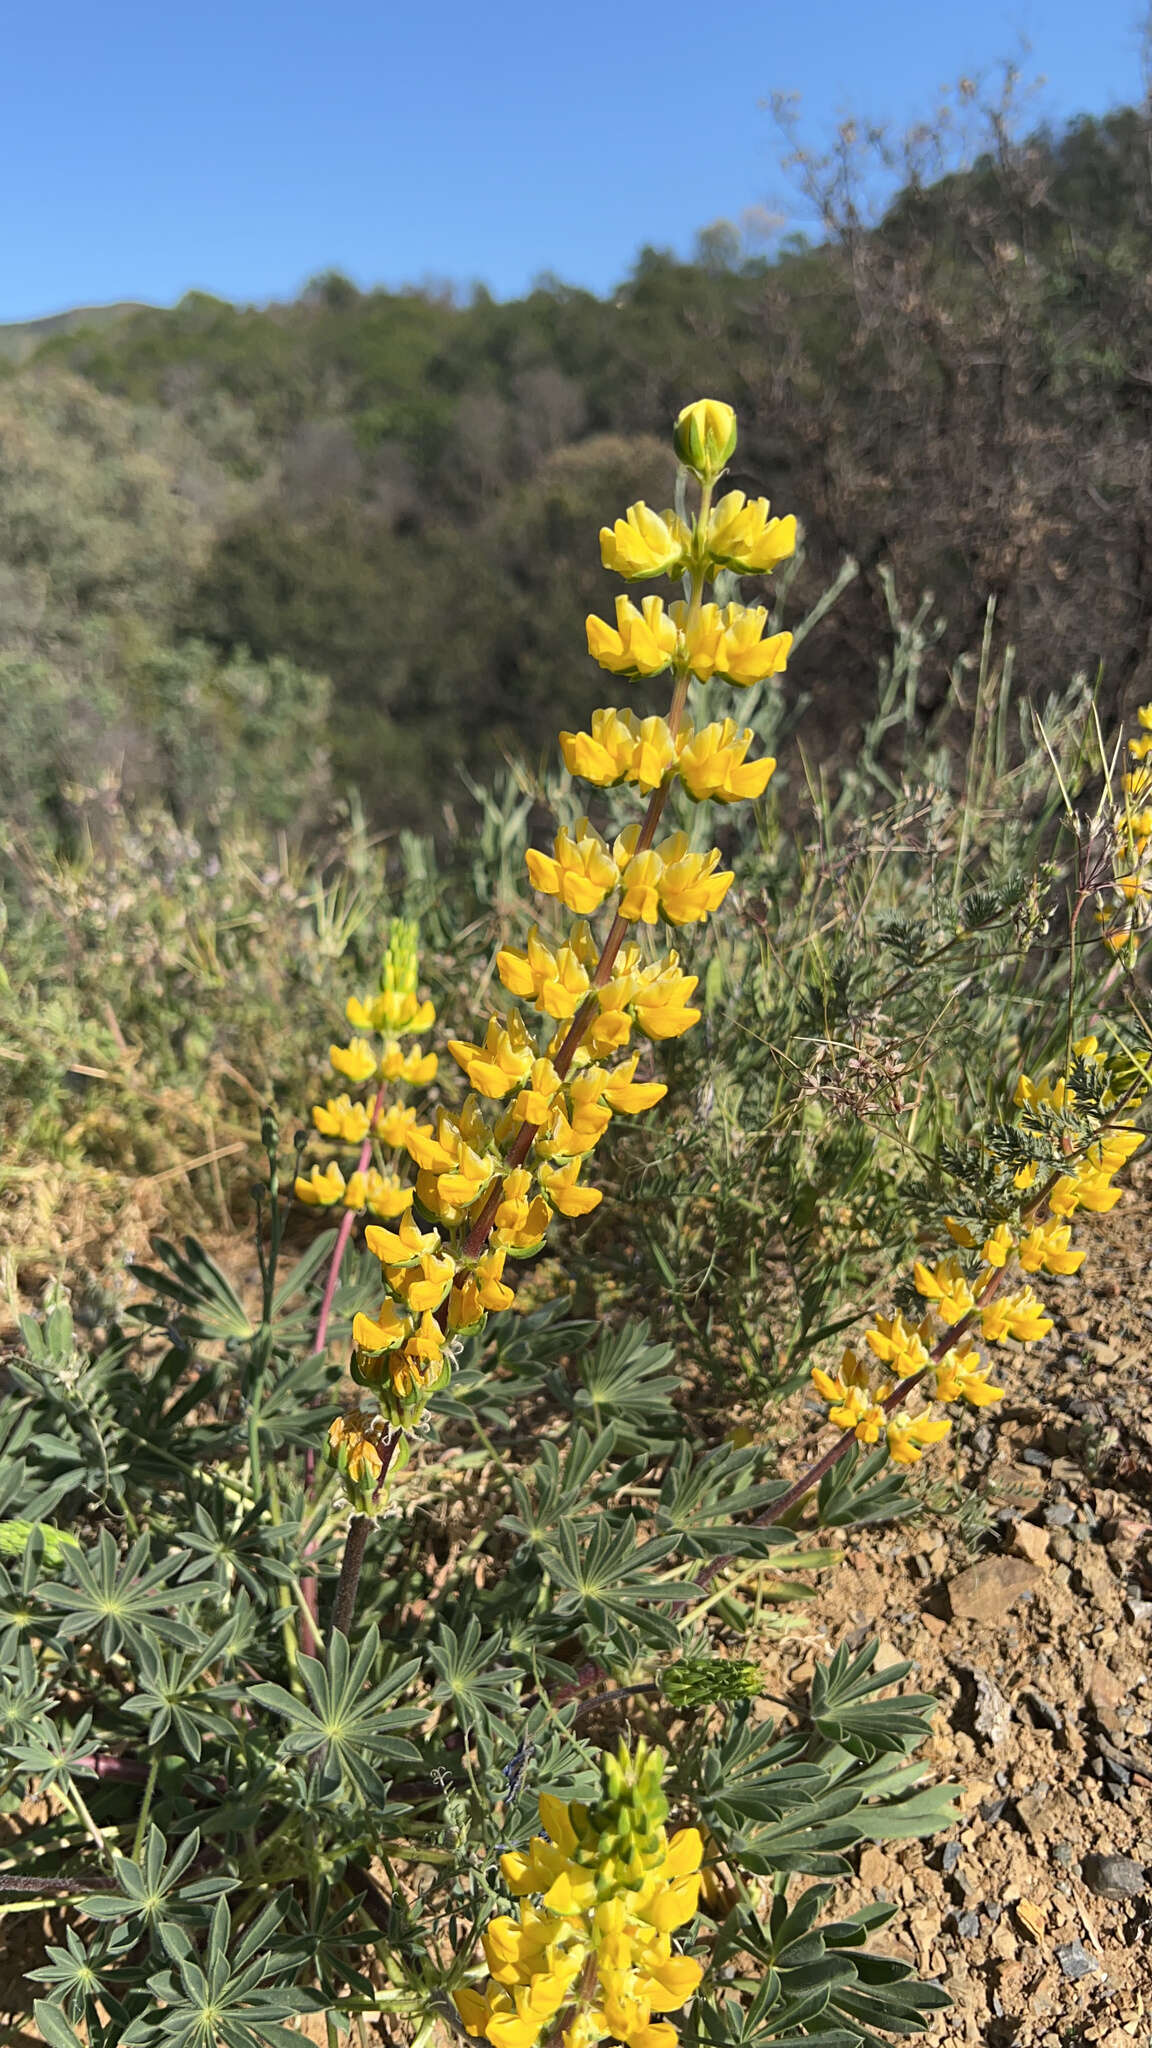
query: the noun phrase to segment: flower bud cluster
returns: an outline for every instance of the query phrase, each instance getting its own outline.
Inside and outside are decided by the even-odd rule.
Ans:
[[[1121,1198],[1112,1179],[1144,1141],[1141,1131],[1119,1120],[1119,1096],[1106,1080],[1106,1060],[1094,1036],[1072,1045],[1072,1065],[1063,1073],[1036,1081],[1022,1074],[1014,1091],[1014,1128],[1030,1145],[1047,1150],[1048,1164],[1037,1158],[1001,1175],[1003,1206],[1012,1213],[991,1219],[944,1219],[957,1251],[933,1263],[915,1261],[911,1281],[927,1310],[914,1325],[902,1315],[876,1316],[860,1342],[846,1348],[836,1372],[814,1368],[811,1381],[829,1409],[827,1420],[869,1447],[884,1441],[893,1462],[911,1464],[950,1431],[950,1420],[925,1408],[913,1415],[901,1402],[901,1385],[915,1386],[937,1404],[982,1407],[1003,1398],[1004,1389],[992,1383],[975,1340],[998,1346],[1039,1342],[1054,1326],[1029,1281],[1008,1285],[1012,1272],[1066,1276],[1077,1273],[1086,1253],[1072,1246],[1070,1219],[1077,1209],[1103,1214]],[[1076,1064],[1099,1075],[1099,1084],[1080,1102],[1073,1079]]]
[[[538,1807],[545,1834],[533,1838],[526,1853],[507,1853],[500,1862],[508,1888],[521,1901],[517,1913],[490,1920],[482,1939],[490,1976],[484,1989],[457,1992],[457,2004],[467,2033],[501,2048],[534,2048],[542,2035],[559,2033],[566,2048],[587,2048],[610,2039],[638,2048],[675,2048],[675,2029],[653,2015],[680,2009],[697,1989],[702,1973],[699,1963],[673,1952],[672,1934],[697,1912],[703,1844],[696,1828],[666,1835],[667,1801],[662,1789],[663,1758],[640,1741],[631,1753],[624,1744],[601,1761],[602,1797],[590,1806],[542,1794]]]

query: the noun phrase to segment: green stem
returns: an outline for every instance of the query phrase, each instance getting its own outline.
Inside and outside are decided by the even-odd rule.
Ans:
[[[158,1749],[153,1751],[149,1761],[148,1774],[144,1789],[131,1851],[131,1861],[139,1863],[142,1855],[145,1833],[159,1769],[160,1753]]]

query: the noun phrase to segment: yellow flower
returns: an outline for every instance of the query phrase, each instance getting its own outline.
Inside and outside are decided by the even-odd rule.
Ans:
[[[699,978],[681,973],[678,954],[673,950],[662,964],[645,977],[631,1000],[637,1023],[649,1038],[660,1040],[681,1035],[699,1021],[701,1011],[689,1006]]]
[[[559,739],[565,763],[570,774],[602,787],[614,786],[630,778],[636,747],[636,723],[633,713],[608,707],[592,712],[591,733],[561,731]]]
[[[601,1190],[577,1185],[582,1160],[576,1156],[563,1166],[554,1166],[542,1162],[539,1171],[540,1184],[549,1203],[563,1215],[572,1219],[590,1213],[602,1200]]]
[[[469,1096],[458,1118],[454,1118],[445,1110],[440,1110],[435,1134],[425,1126],[407,1131],[404,1143],[421,1172],[417,1182],[417,1198],[445,1221],[456,1220],[451,1212],[465,1210],[485,1193],[500,1165],[492,1147],[492,1133],[480,1114],[475,1096]]]
[[[676,452],[681,462],[703,480],[712,481],[726,466],[735,448],[737,437],[736,416],[733,408],[720,400],[702,399],[687,406],[677,415],[673,436]]]
[[[1045,1316],[1042,1305],[1029,1286],[1013,1294],[994,1299],[980,1309],[982,1332],[985,1341],[999,1343],[1010,1337],[1026,1343],[1040,1340],[1050,1332],[1053,1326],[1051,1319]]]
[[[717,670],[724,643],[723,618],[719,605],[712,603],[703,604],[693,610],[681,599],[670,604],[669,613],[677,628],[677,665],[685,668],[701,682],[707,682]]]
[[[580,916],[594,913],[618,884],[618,870],[603,839],[591,826],[587,818],[582,816],[577,822],[573,833],[561,826],[554,843],[554,858],[533,849],[527,849],[526,859],[533,886],[541,893],[558,896],[567,909]]]
[[[442,1257],[428,1252],[414,1262],[385,1269],[385,1279],[414,1315],[420,1316],[427,1312],[434,1312],[440,1307],[447,1295],[456,1271],[455,1259],[447,1251]]]
[[[717,503],[710,516],[706,537],[707,554],[713,562],[739,572],[766,574],[794,553],[796,544],[796,522],[794,517],[769,518],[769,502],[763,499],[748,501],[742,492],[732,491]]]
[[[482,1048],[460,1039],[449,1040],[449,1050],[463,1070],[471,1087],[487,1098],[501,1100],[529,1074],[536,1055],[534,1046],[518,1012],[511,1012],[507,1017],[490,1019]]]
[[[678,831],[657,846],[638,854],[633,852],[640,829],[634,825],[618,836],[613,849],[621,874],[622,895],[618,913],[627,920],[654,923],[660,918],[677,925],[704,920],[722,901],[734,877],[730,871],[715,873],[721,857],[718,848],[705,855],[688,853],[687,835]]]
[[[666,1085],[658,1082],[637,1082],[634,1078],[640,1055],[635,1053],[631,1059],[612,1071],[603,1089],[603,1098],[615,1112],[630,1114],[640,1114],[652,1108],[663,1099],[667,1092]]]
[[[353,1343],[359,1351],[372,1354],[396,1349],[407,1338],[412,1328],[411,1318],[402,1312],[393,1300],[386,1299],[374,1320],[361,1312],[356,1315],[353,1324]]]
[[[849,1346],[843,1352],[837,1374],[833,1376],[820,1368],[813,1368],[811,1374],[813,1385],[824,1400],[830,1404],[829,1422],[847,1432],[852,1432],[861,1443],[876,1444],[885,1425],[885,1414],[881,1404],[889,1390],[887,1386],[872,1389],[867,1366]]]
[[[964,1400],[976,1407],[987,1405],[1003,1397],[1003,1389],[990,1385],[982,1366],[980,1355],[965,1337],[958,1346],[946,1352],[935,1368],[935,1392],[937,1400],[945,1402]]]
[[[714,674],[739,687],[773,677],[785,670],[793,636],[786,632],[763,638],[763,629],[768,616],[764,607],[747,608],[730,603],[720,616],[723,631],[714,666]]]
[[[354,1037],[346,1048],[334,1044],[330,1046],[329,1055],[331,1064],[336,1070],[354,1083],[359,1084],[375,1076],[377,1069],[377,1058],[369,1044],[362,1038]]]
[[[1074,1274],[1083,1262],[1085,1255],[1083,1250],[1071,1251],[1069,1247],[1071,1232],[1068,1223],[1047,1222],[1036,1226],[1024,1237],[1019,1247],[1019,1262],[1025,1272],[1047,1271],[1057,1274]]]
[[[916,1261],[913,1268],[913,1277],[918,1292],[932,1302],[937,1314],[948,1325],[955,1324],[975,1306],[975,1299],[955,1259],[949,1258],[938,1262],[931,1272],[921,1261]]]
[[[385,1047],[380,1067],[381,1077],[387,1081],[402,1081],[412,1086],[426,1086],[434,1079],[438,1068],[438,1058],[435,1053],[423,1054],[419,1046],[413,1047],[406,1054],[396,1041],[392,1040]]]
[[[688,530],[673,510],[657,515],[641,500],[628,508],[626,517],[600,529],[601,558],[604,568],[629,580],[665,575],[676,576],[683,570],[691,538]]]
[[[591,975],[599,956],[588,926],[582,922],[574,926],[567,942],[553,954],[540,940],[535,930],[530,933],[525,954],[507,947],[497,954],[497,969],[504,986],[519,999],[532,1001],[535,1007],[558,1020],[567,1020],[574,1016],[591,986]]]
[[[909,1328],[902,1314],[898,1313],[890,1319],[877,1315],[874,1327],[865,1333],[865,1340],[869,1348],[897,1379],[909,1377],[925,1368],[929,1362],[929,1354],[924,1341],[925,1335],[930,1334],[930,1325],[924,1324],[919,1329]]]
[[[318,1131],[324,1136],[353,1144],[361,1144],[369,1131],[369,1110],[363,1102],[353,1104],[348,1095],[342,1095],[322,1105],[313,1105],[312,1120]]]
[[[405,1145],[407,1133],[418,1126],[418,1113],[410,1106],[396,1104],[385,1106],[377,1116],[375,1130],[382,1143],[388,1148],[399,1148]]]
[[[695,801],[712,800],[727,803],[760,798],[777,764],[773,758],[765,757],[755,762],[745,762],[745,756],[753,737],[752,728],[738,730],[733,720],[727,718],[721,723],[712,723],[698,732],[687,731],[678,752],[677,771],[686,790]]]
[[[398,1267],[414,1264],[422,1257],[438,1250],[441,1244],[439,1231],[421,1232],[413,1217],[405,1214],[398,1231],[387,1230],[375,1225],[369,1225],[365,1231],[366,1248],[385,1265]]]
[[[553,1211],[541,1195],[532,1193],[533,1176],[527,1169],[519,1168],[507,1173],[502,1183],[500,1203],[496,1211],[491,1239],[493,1246],[506,1248],[513,1256],[526,1257],[537,1251],[544,1240]]]
[[[344,1198],[344,1206],[360,1210],[366,1207],[373,1214],[385,1219],[394,1219],[404,1214],[411,1206],[414,1196],[413,1186],[402,1183],[395,1174],[382,1174],[373,1167],[362,1173],[357,1171],[350,1176]]]
[[[294,1183],[294,1191],[297,1199],[309,1206],[330,1206],[342,1200],[345,1192],[345,1179],[338,1165],[334,1161],[323,1169],[318,1165],[313,1165],[309,1177],[297,1176]]]
[[[1088,1171],[1082,1166],[1077,1173],[1075,1182],[1078,1204],[1093,1213],[1107,1213],[1121,1200],[1121,1191],[1113,1186],[1105,1173]],[[1055,1210],[1055,1203],[1050,1199],[1050,1206]]]
[[[1015,1245],[1015,1240],[1007,1223],[1000,1223],[985,1241],[982,1251],[982,1260],[986,1265],[996,1268],[1003,1268]]]
[[[893,1462],[900,1464],[911,1464],[919,1461],[924,1448],[942,1440],[950,1432],[951,1422],[946,1418],[934,1418],[927,1414],[912,1417],[904,1410],[887,1421],[887,1440],[889,1455]]]
[[[458,2006],[467,2031],[502,2048],[530,2048],[567,2005],[564,2048],[595,2048],[607,2033],[630,2048],[676,2048],[674,2030],[653,2022],[653,2013],[679,2009],[700,1985],[701,1965],[672,1951],[671,1935],[697,1911],[703,1845],[697,1829],[684,1829],[668,1840],[663,1824],[668,1806],[660,1788],[661,1758],[638,1744],[634,1758],[624,1748],[601,1762],[603,1797],[592,1810],[542,1793],[538,1807],[546,1836],[534,1836],[526,1852],[506,1852],[500,1863],[508,1887],[519,1900],[516,1916],[500,1915],[489,1922],[482,1939],[490,1976],[484,1991],[458,1994]]]
[[[655,596],[646,597],[639,608],[623,595],[616,599],[616,629],[612,628],[593,614],[586,620],[588,651],[600,666],[616,674],[656,675],[669,667],[676,652],[677,636],[676,626],[666,613],[662,600]]]
[[[517,1121],[538,1125],[542,1124],[548,1116],[562,1084],[550,1059],[538,1059],[533,1062],[530,1074],[530,1085],[519,1092],[512,1105],[512,1114]]]
[[[705,855],[676,852],[685,835],[677,834],[663,846],[664,869],[660,879],[660,912],[666,921],[678,926],[703,921],[720,906],[734,878],[732,871],[716,872],[721,856],[718,848]]]

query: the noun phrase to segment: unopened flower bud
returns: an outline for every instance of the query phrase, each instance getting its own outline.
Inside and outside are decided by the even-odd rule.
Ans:
[[[736,416],[732,407],[718,400],[702,399],[684,408],[678,416],[674,430],[674,445],[680,461],[703,481],[710,482],[719,476],[733,454],[737,439]]]

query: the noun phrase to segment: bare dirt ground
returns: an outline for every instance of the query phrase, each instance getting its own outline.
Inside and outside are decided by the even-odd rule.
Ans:
[[[1146,1224],[1152,1192],[1152,1166],[1137,1169],[1123,1204],[1108,1217],[1086,1219],[1078,1235],[1090,1254],[1077,1278],[1044,1286],[1057,1326],[1046,1343],[1012,1358],[1004,1404],[971,1416],[950,1445],[931,1454],[931,1484],[956,1488],[961,1502],[894,1528],[859,1532],[841,1568],[825,1577],[798,1630],[771,1652],[774,1680],[803,1687],[815,1661],[842,1642],[881,1637],[881,1664],[911,1659],[909,1685],[939,1698],[930,1763],[963,1787],[961,1820],[945,1837],[864,1851],[835,1903],[847,1907],[884,1895],[900,1907],[883,1943],[950,1989],[955,2010],[937,2020],[927,2040],[1012,2048],[1150,2048],[1152,2033],[1152,1241]],[[63,1933],[64,1918],[34,1910],[0,1920],[0,2047],[37,2042],[25,1973]],[[813,1449],[818,1418],[798,1397],[781,1433],[800,1427],[796,1463]]]

